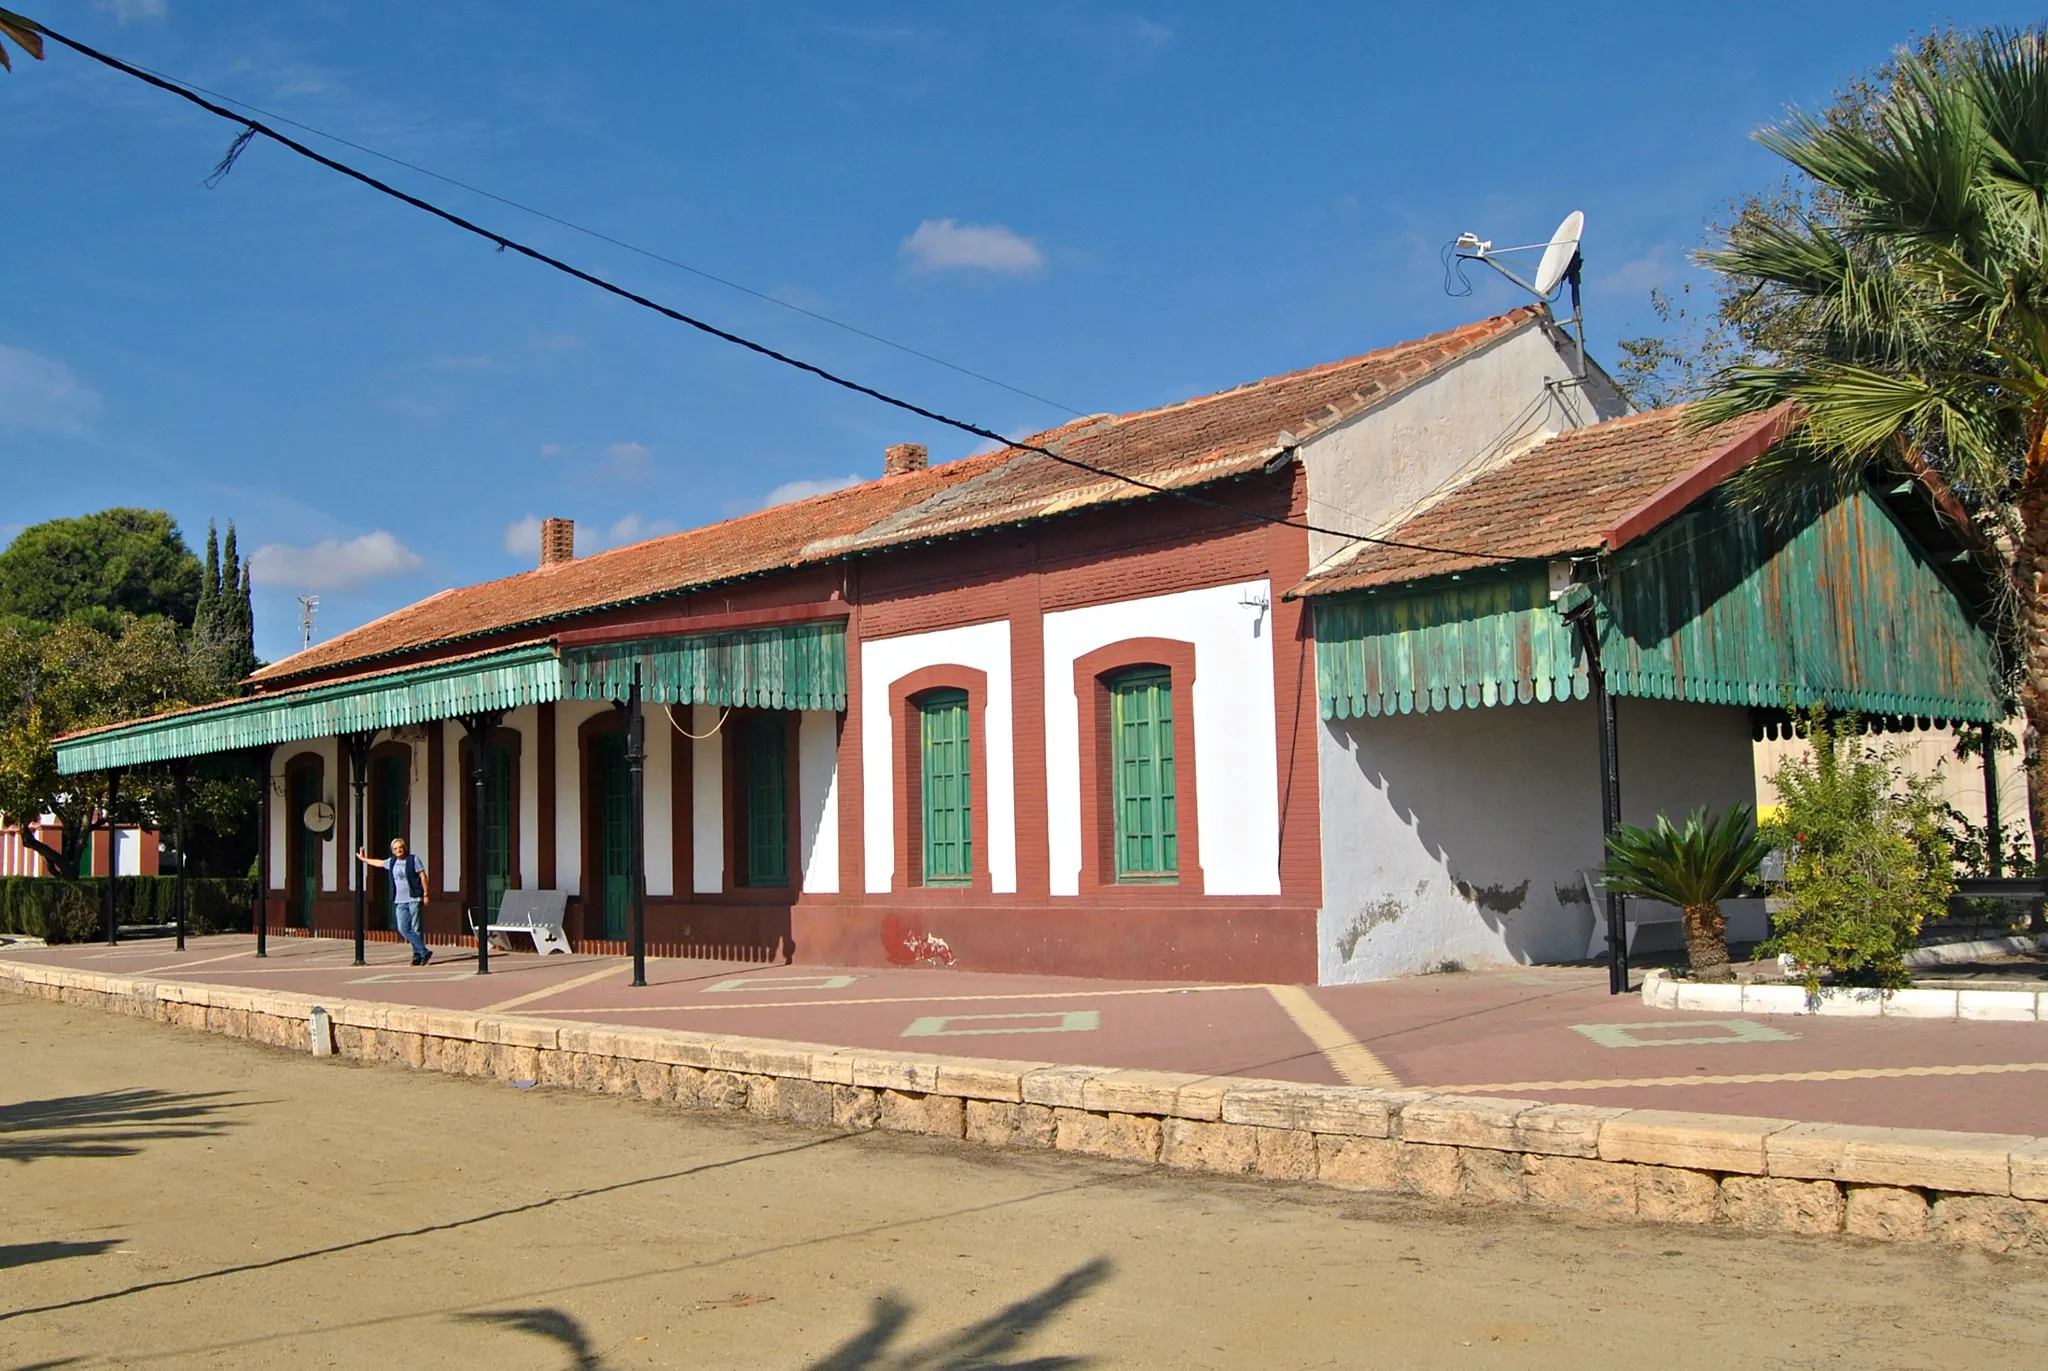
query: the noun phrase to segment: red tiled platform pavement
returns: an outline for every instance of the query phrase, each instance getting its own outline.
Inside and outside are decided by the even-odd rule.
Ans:
[[[429,968],[410,969],[402,944],[371,943],[368,967],[354,967],[348,942],[275,936],[268,959],[256,960],[247,934],[195,939],[183,954],[161,941],[6,950],[8,958],[155,980],[259,987],[436,1008],[675,1028],[844,1046],[1323,1082],[1396,1083],[1451,1092],[1915,1128],[2048,1135],[2048,1023],[1739,1016],[1650,1010],[1637,995],[1609,996],[1604,970],[1570,967],[1440,975],[1355,986],[1309,988],[1106,981],[946,970],[806,967],[650,959],[646,988],[630,987],[630,963],[618,957],[494,954],[490,977],[475,976],[473,955],[441,948]]]

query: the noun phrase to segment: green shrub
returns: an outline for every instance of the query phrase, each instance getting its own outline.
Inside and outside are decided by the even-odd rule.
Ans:
[[[50,943],[91,941],[104,935],[102,905],[104,878],[69,880],[53,877],[0,877],[0,933],[16,933],[41,938]],[[190,877],[187,883],[187,930],[193,936],[250,929],[254,882],[237,878]],[[164,924],[175,921],[175,876],[115,877],[116,920],[123,925]]]
[[[1809,757],[1784,761],[1772,777],[1780,797],[1770,836],[1789,853],[1782,891],[1787,906],[1773,917],[1774,935],[1759,951],[1788,954],[1806,968],[1808,991],[1817,991],[1824,972],[1842,985],[1896,988],[1910,983],[1903,957],[1916,946],[1923,921],[1941,917],[1954,887],[1952,854],[1944,834],[1932,777],[1905,775],[1891,746],[1873,747],[1859,737],[1854,717],[1829,718],[1817,710],[1808,723]]]

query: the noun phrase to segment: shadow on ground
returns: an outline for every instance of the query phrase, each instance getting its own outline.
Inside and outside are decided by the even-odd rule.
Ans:
[[[145,1143],[216,1135],[226,1130],[230,1121],[217,1116],[225,1109],[244,1106],[225,1103],[226,1092],[182,1093],[142,1088],[0,1104],[0,1161],[26,1162],[43,1158],[122,1157],[137,1154]]]
[[[81,1241],[54,1241],[14,1244],[0,1244],[0,1271],[71,1257],[100,1255],[114,1247],[121,1239],[98,1239]]]

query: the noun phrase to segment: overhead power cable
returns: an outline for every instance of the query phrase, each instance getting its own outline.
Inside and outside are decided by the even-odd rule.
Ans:
[[[1164,485],[1075,458],[1046,446],[1012,439],[995,430],[930,409],[684,313],[461,216],[326,155],[260,121],[223,106],[189,88],[93,48],[27,18],[0,9],[0,18],[8,18],[79,54],[171,94],[383,194],[494,244],[501,251],[510,251],[715,338],[899,410],[1016,451],[1028,452],[1089,474],[1241,518],[1380,546],[1488,561],[1514,560],[1513,555],[1435,546],[1326,527],[1209,498],[1188,490]]]

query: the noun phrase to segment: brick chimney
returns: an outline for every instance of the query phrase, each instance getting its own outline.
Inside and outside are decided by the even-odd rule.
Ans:
[[[575,529],[573,520],[552,517],[542,520],[540,540],[541,544],[540,565],[545,566],[575,559]]]
[[[924,444],[904,443],[890,446],[885,450],[884,476],[889,477],[909,474],[924,470],[928,467],[928,450]]]

